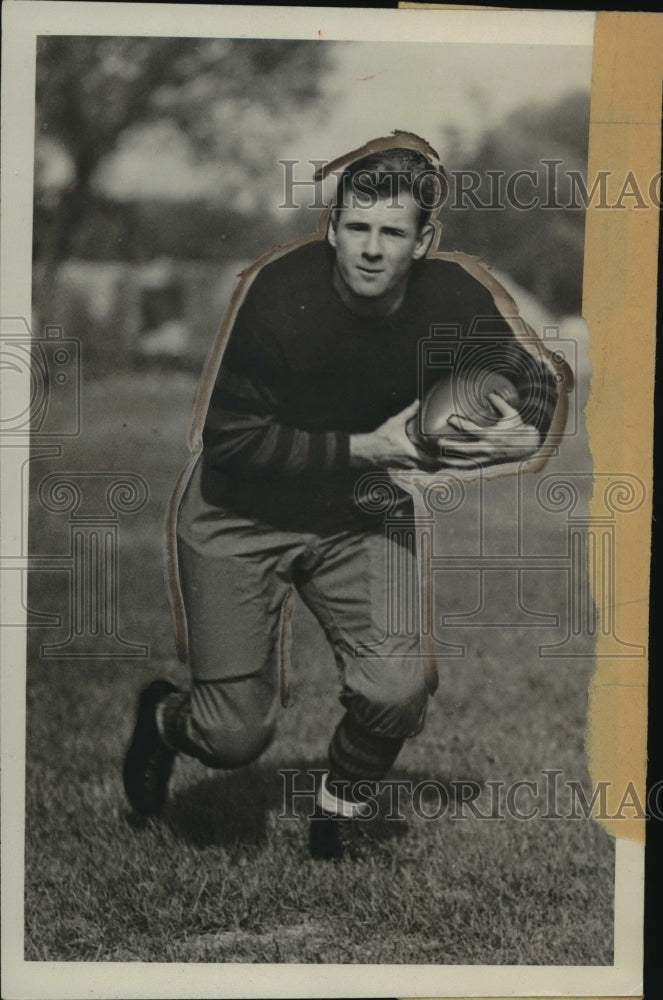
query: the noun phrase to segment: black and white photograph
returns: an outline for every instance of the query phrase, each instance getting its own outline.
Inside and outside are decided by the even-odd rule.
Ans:
[[[13,25],[26,62],[30,111],[19,132],[29,157],[13,209],[22,227],[10,266],[20,275],[2,308],[3,444],[3,641],[18,666],[2,673],[12,713],[4,735],[24,750],[24,777],[12,794],[21,814],[16,867],[4,880],[22,899],[9,939],[27,969],[16,996],[299,996],[624,995],[637,984],[642,845],[614,836],[620,821],[640,817],[637,784],[607,787],[591,721],[597,663],[646,665],[646,643],[616,615],[623,523],[649,501],[649,488],[634,465],[595,468],[585,414],[602,359],[582,310],[587,204],[652,197],[631,181],[589,176],[594,14],[583,12],[344,11],[327,9],[48,3]]]

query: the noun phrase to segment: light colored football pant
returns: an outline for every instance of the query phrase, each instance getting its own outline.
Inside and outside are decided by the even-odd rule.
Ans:
[[[380,736],[404,738],[421,730],[428,696],[424,680],[419,643],[416,554],[413,539],[404,532],[400,538],[388,540],[382,531],[338,533],[329,537],[278,530],[208,504],[201,496],[199,468],[195,470],[184,497],[178,517],[178,548],[181,586],[187,615],[192,691],[181,699],[176,728],[178,737],[167,731],[168,743],[214,767],[231,768],[251,763],[268,746],[274,733],[282,686],[286,618],[294,587],[319,621],[334,652],[341,683],[340,702],[363,728]]]

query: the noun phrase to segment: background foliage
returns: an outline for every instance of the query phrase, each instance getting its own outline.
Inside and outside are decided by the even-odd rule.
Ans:
[[[278,162],[293,135],[320,120],[334,104],[341,43],[233,39],[41,37],[38,54],[34,224],[35,324],[58,323],[84,342],[97,371],[141,358],[143,334],[154,332],[140,300],[143,292],[142,272],[130,266],[160,260],[199,263],[209,297],[187,284],[173,293],[174,269],[163,287],[164,300],[180,299],[185,306],[162,319],[179,323],[170,359],[199,368],[237,271],[272,245],[315,230],[317,210],[275,211],[277,185],[282,172]],[[449,200],[442,214],[443,234],[440,249],[474,253],[506,273],[557,318],[580,310],[584,217],[583,210],[478,209]],[[567,169],[585,170],[588,131],[588,94],[577,90],[550,104],[532,99],[484,127],[477,142],[441,117],[436,135],[427,137],[440,149],[448,172],[474,170],[483,178],[529,168],[542,174],[535,192],[545,202],[543,159],[562,160],[557,194],[563,204],[568,193]],[[125,264],[123,280],[113,285],[101,316],[94,289],[106,280],[99,271],[109,264]],[[71,283],[65,276],[67,261],[95,263]],[[127,178],[127,162],[143,180],[137,188]],[[155,194],[172,173],[171,196]],[[137,299],[134,311],[125,309],[127,294]],[[490,190],[483,186],[480,201],[490,204]],[[307,153],[302,150],[304,176]]]

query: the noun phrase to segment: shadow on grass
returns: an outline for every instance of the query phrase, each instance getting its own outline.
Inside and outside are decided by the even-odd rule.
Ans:
[[[196,847],[263,846],[267,843],[270,819],[308,819],[313,813],[315,774],[327,769],[323,758],[308,759],[300,758],[282,763],[279,767],[260,762],[238,770],[209,774],[172,794],[162,817],[174,835]],[[382,789],[377,796],[379,811],[374,818],[353,823],[359,841],[366,844],[384,844],[404,836],[408,831],[407,813],[411,808],[411,789],[420,786],[419,808],[427,814],[461,808],[468,797],[448,775],[441,775],[431,779],[430,771],[395,769],[389,776],[392,785]],[[295,794],[288,799],[284,772],[296,772],[293,787]],[[137,816],[129,814],[126,820],[137,830],[143,825]],[[485,785],[483,778],[473,779],[477,791]]]
[[[227,847],[239,844],[261,845],[267,839],[267,819],[270,797],[264,769],[259,764],[233,772],[220,772],[207,777],[175,792],[168,805],[165,816],[172,831],[179,837],[197,847],[206,847],[215,845]]]

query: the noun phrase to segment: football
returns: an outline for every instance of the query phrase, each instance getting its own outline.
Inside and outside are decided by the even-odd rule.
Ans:
[[[475,370],[470,373],[442,378],[431,387],[424,397],[418,412],[408,422],[406,430],[411,440],[421,448],[438,453],[437,440],[440,436],[460,434],[447,420],[453,415],[470,419],[481,426],[488,426],[500,419],[501,414],[488,398],[490,392],[496,392],[509,404],[518,410],[520,401],[519,391],[513,381],[501,371]]]

